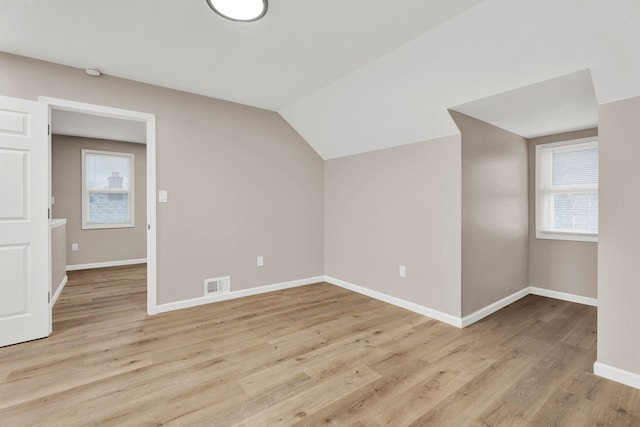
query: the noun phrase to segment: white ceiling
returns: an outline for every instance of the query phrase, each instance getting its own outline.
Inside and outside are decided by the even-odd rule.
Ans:
[[[394,3],[378,0],[321,1],[271,0],[266,18],[252,24],[227,21],[214,14],[203,0],[113,0],[106,2],[79,0],[0,0],[0,50],[81,68],[94,65],[107,74],[247,104],[277,111],[326,159],[450,135],[458,132],[446,109],[586,69],[590,70],[598,104],[640,95],[640,3],[636,0],[404,0]]]
[[[591,72],[597,100],[600,104],[640,95],[640,1],[634,0],[485,0],[479,4],[384,56],[280,111],[284,118],[326,159],[338,157],[456,134],[458,130],[446,110],[452,107],[588,68]]]
[[[598,123],[598,106],[589,71],[585,70],[488,97],[452,108],[454,110],[473,117],[524,137],[529,138],[596,127]]]
[[[146,123],[138,121],[111,118],[63,110],[52,109],[52,133],[55,134],[82,137],[86,137],[118,141],[146,144]]]
[[[115,0],[103,1],[69,0],[44,1],[30,0],[1,0],[0,5],[0,50],[81,68],[95,66],[106,74],[154,84],[278,111],[421,34],[481,0],[402,0],[400,4],[389,7],[389,2],[380,0],[270,0],[267,16],[255,23],[239,23],[226,20],[215,14],[204,0]]]

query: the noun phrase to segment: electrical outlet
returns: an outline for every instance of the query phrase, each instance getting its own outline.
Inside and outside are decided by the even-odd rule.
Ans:
[[[72,251],[77,251],[79,250],[79,246],[78,243],[72,243],[71,248]]]
[[[257,259],[257,266],[260,267],[264,266],[264,257],[262,256],[258,256]]]
[[[406,266],[401,265],[400,267],[399,265],[399,275],[401,278],[405,278],[407,277]]]

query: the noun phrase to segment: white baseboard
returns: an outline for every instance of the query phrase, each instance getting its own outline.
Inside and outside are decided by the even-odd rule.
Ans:
[[[141,259],[131,259],[127,260],[113,261],[93,263],[73,265],[66,265],[66,271],[70,271],[100,268],[131,265],[148,263],[146,258]]]
[[[597,299],[570,294],[534,287],[527,287],[462,318],[458,317],[427,307],[354,284],[329,276],[325,276],[324,281],[341,287],[379,300],[443,322],[459,328],[464,328],[482,319],[516,301],[530,294],[538,295],[557,299],[589,305],[597,306]]]
[[[57,289],[53,296],[52,295],[50,306],[52,307],[54,306],[62,291],[64,287],[67,283],[69,278],[65,275]]]
[[[594,374],[601,377],[639,389],[640,389],[640,374],[638,374],[617,368],[598,362],[594,362]]]
[[[462,320],[458,317],[408,301],[379,292],[338,279],[326,275],[323,280],[329,283],[370,297],[408,310],[446,323],[459,328],[462,328]]]
[[[474,312],[462,318],[461,325],[462,328],[466,327],[490,315],[512,303],[530,294],[530,289],[527,287],[489,305]]]
[[[292,288],[316,283],[324,281],[324,275],[314,277],[286,282],[230,292],[219,295],[211,296],[201,297],[164,304],[157,305],[156,310],[157,314],[211,303],[239,298]]]
[[[587,297],[578,295],[561,292],[532,286],[533,287],[529,287],[529,293],[535,295],[547,297],[556,299],[561,300],[597,307],[598,303],[596,298]]]

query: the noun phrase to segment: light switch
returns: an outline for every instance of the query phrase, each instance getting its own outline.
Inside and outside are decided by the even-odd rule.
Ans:
[[[159,193],[159,202],[162,203],[167,203],[168,201],[168,192],[165,190],[160,190]]]

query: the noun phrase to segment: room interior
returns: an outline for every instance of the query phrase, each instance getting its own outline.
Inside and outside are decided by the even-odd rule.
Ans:
[[[640,319],[634,302],[639,301],[636,233],[631,226],[639,201],[629,196],[640,177],[637,167],[640,100],[639,6],[628,0],[585,4],[576,0],[523,4],[500,0],[461,0],[443,5],[415,0],[394,10],[376,3],[365,20],[358,19],[366,2],[313,4],[272,0],[264,18],[252,23],[229,22],[213,14],[205,1],[185,4],[139,1],[126,5],[31,4],[23,1],[0,2],[0,95],[31,100],[47,97],[152,114],[156,117],[157,152],[154,191],[167,191],[168,203],[154,203],[157,217],[152,224],[157,237],[152,285],[155,299],[147,308],[151,319],[186,309],[213,310],[220,302],[286,291],[323,281],[459,328],[470,326],[531,294],[597,307],[597,359],[591,361],[595,375],[640,389],[640,340],[634,330]],[[533,189],[536,145],[591,136],[598,136],[601,180],[598,243],[536,239]],[[203,280],[230,276],[230,292],[206,296]],[[53,138],[85,137],[66,129]],[[103,74],[95,78],[84,71],[96,66]],[[78,262],[87,263],[118,261],[113,258]],[[71,256],[68,233],[64,257]],[[120,34],[107,30],[117,21]],[[119,261],[144,258],[128,254]]]
[[[95,263],[123,260],[146,260],[146,131],[143,123],[116,119],[112,119],[54,109],[52,113],[51,170],[52,218],[66,218],[67,236],[70,244],[74,242],[78,244],[78,250],[72,250],[69,244],[65,251],[67,270],[92,267],[109,266]],[[135,188],[135,227],[120,229],[106,229],[82,232],[81,221],[81,183],[76,177],[81,174],[81,149],[102,150],[112,152],[125,152],[134,154]]]

